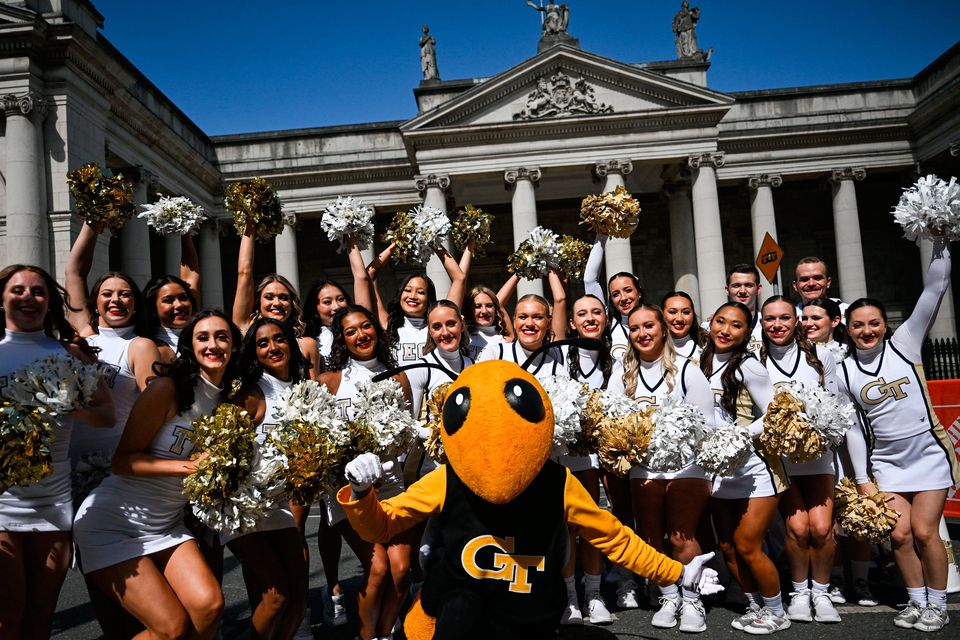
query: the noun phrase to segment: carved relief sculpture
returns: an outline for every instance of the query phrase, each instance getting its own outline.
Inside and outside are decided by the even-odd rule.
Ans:
[[[594,89],[582,77],[573,82],[569,76],[562,72],[557,72],[547,81],[546,77],[541,77],[537,82],[537,88],[528,95],[525,107],[518,113],[514,115],[514,120],[530,120],[549,117],[560,117],[601,114],[614,112],[611,106],[597,102]]]

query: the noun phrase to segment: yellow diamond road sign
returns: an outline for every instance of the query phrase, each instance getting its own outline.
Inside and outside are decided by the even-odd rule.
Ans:
[[[765,276],[769,283],[773,284],[784,254],[781,248],[769,233],[766,233],[762,244],[756,259],[756,265],[761,273]]]

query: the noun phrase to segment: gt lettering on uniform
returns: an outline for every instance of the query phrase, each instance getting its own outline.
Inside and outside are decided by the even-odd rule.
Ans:
[[[107,363],[102,363],[109,372],[109,376],[105,379],[109,388],[113,389],[115,384],[117,375],[120,373],[120,367],[116,365]]]
[[[545,556],[512,555],[515,548],[515,538],[509,537],[502,539],[487,534],[473,539],[466,544],[461,554],[462,566],[468,575],[478,580],[487,579],[501,580],[509,582],[509,591],[516,593],[531,593],[532,586],[528,580],[529,571],[534,570],[543,572],[545,568]],[[500,551],[493,554],[493,569],[481,568],[477,562],[477,554],[486,547],[492,547]]]
[[[189,427],[179,425],[174,427],[173,432],[175,439],[169,450],[172,453],[179,456],[184,455],[184,450],[187,443],[190,443],[192,449],[192,443],[190,439],[193,433],[193,429]]]
[[[422,345],[415,343],[401,343],[402,351],[402,360],[407,361],[419,359],[421,357]]]
[[[880,378],[864,386],[859,394],[863,404],[876,405],[881,403],[892,396],[895,401],[901,400],[907,397],[907,393],[901,388],[905,385],[910,384],[909,378],[905,377],[887,383],[883,377]],[[872,390],[876,390],[878,397],[872,397]]]

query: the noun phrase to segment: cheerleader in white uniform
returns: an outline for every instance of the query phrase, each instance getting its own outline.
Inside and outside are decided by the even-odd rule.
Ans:
[[[924,288],[911,315],[890,337],[883,304],[867,297],[851,303],[846,316],[851,342],[851,355],[840,364],[839,383],[863,414],[867,434],[855,428],[848,431],[847,444],[861,493],[872,490],[871,475],[879,489],[893,496],[891,506],[902,514],[892,534],[893,555],[907,588],[909,603],[895,619],[895,625],[926,631],[940,630],[948,621],[946,606],[947,558],[938,530],[948,488],[960,481],[960,472],[952,444],[931,407],[921,363],[921,347],[937,314],[943,295],[951,285],[951,251],[942,237],[933,242],[932,259],[924,280]]]
[[[611,337],[606,310],[602,301],[594,295],[586,294],[574,302],[567,336],[601,341],[602,347],[596,350],[582,348],[572,345],[562,346],[569,376],[588,385],[592,389],[600,389],[623,394],[623,366],[611,354]],[[600,593],[602,561],[600,552],[584,540],[577,541],[576,532],[571,531],[571,555],[562,573],[566,583],[568,603],[560,624],[577,624],[582,622],[584,617],[580,607],[574,578],[576,560],[579,556],[584,575],[586,620],[594,624],[608,624],[614,620]],[[599,504],[600,496],[600,467],[598,455],[594,453],[587,455],[560,455],[559,462],[568,468],[587,490],[593,500]]]
[[[269,637],[271,632],[282,638],[292,637],[303,617],[307,595],[308,572],[304,555],[300,552],[301,538],[292,514],[287,505],[275,507],[252,531],[242,535],[222,535],[221,539],[241,562],[251,598],[251,624],[257,637]],[[262,444],[274,426],[274,409],[281,393],[292,385],[310,377],[308,365],[296,345],[296,337],[289,325],[270,318],[260,318],[253,323],[244,337],[239,360],[243,386],[233,402],[244,408],[256,424],[256,441]]]
[[[336,527],[359,559],[364,570],[365,579],[358,596],[359,636],[363,640],[390,636],[398,618],[402,601],[407,594],[412,546],[420,541],[407,539],[401,534],[385,545],[367,543],[353,530],[333,496],[325,495],[324,500],[330,525]],[[389,340],[371,312],[364,307],[353,305],[339,309],[333,320],[334,341],[330,362],[331,370],[320,375],[320,381],[336,396],[343,419],[349,420],[354,416],[358,385],[396,365]],[[397,495],[404,490],[397,464],[377,493],[385,497]],[[343,597],[337,576],[327,575],[327,580],[332,594]],[[410,388],[405,374],[399,373],[395,378],[402,386],[406,399],[410,399]]]
[[[150,280],[144,287],[144,293],[147,321],[147,336],[154,340],[160,352],[162,362],[169,363],[176,357],[179,335],[198,309],[201,297],[200,284],[199,260],[191,234],[181,235],[181,247],[179,275],[161,275]]]
[[[476,286],[470,291],[462,308],[470,340],[470,350],[469,355],[474,361],[478,360],[481,353],[489,345],[495,345],[515,340],[515,333],[511,319],[505,308],[506,303],[512,296],[520,277],[512,274],[496,294],[490,287],[482,285]],[[465,277],[469,275],[474,249],[474,241],[470,240],[462,254],[459,266]]]
[[[728,569],[747,595],[750,607],[747,613],[731,622],[734,628],[753,634],[769,634],[789,628],[790,624],[782,605],[779,576],[773,563],[762,550],[763,538],[775,515],[780,495],[790,486],[781,458],[765,457],[753,451],[743,465],[730,476],[714,478],[712,515]],[[702,351],[700,366],[709,381],[714,394],[715,422],[718,428],[733,422],[749,428],[751,436],[757,437],[763,430],[762,416],[773,398],[773,387],[766,369],[747,349],[750,333],[750,310],[739,302],[728,302],[718,308],[710,322],[710,340]]]
[[[73,513],[68,453],[72,421],[76,418],[101,427],[113,425],[113,409],[106,386],[102,384],[89,407],[77,411],[54,426],[52,452],[53,473],[26,487],[13,486],[0,496],[0,576],[0,628],[5,638],[46,638],[51,636],[51,626],[60,589],[71,561],[70,533]],[[74,331],[65,318],[65,293],[50,275],[38,267],[12,264],[0,271],[2,335],[0,342],[0,397],[6,397],[11,374],[20,368],[46,356],[68,353],[88,363],[95,362],[94,351]]]
[[[212,413],[223,398],[223,391],[238,377],[236,351],[240,339],[238,329],[219,311],[202,311],[184,328],[175,362],[158,368],[161,376],[143,391],[133,407],[113,461],[113,474],[104,480],[79,507],[74,526],[81,570],[104,593],[112,597],[141,622],[154,637],[186,637],[211,638],[216,634],[224,603],[220,586],[183,521],[184,506],[183,479],[198,468],[191,439],[194,418]]]
[[[815,460],[799,464],[783,461],[792,484],[783,495],[779,507],[786,524],[785,546],[789,560],[793,590],[787,612],[792,621],[832,623],[840,622],[840,617],[829,596],[829,584],[835,549],[833,530],[833,498],[836,476],[834,453],[829,450]],[[760,316],[763,332],[760,361],[765,364],[775,388],[793,381],[821,387],[833,393],[838,392],[833,357],[827,349],[811,344],[798,320],[794,303],[786,297],[777,295],[769,298],[762,304]]]
[[[620,272],[609,277],[606,292],[599,282],[599,276],[604,260],[603,254],[607,236],[598,233],[595,242],[588,257],[584,272],[584,291],[606,301],[608,308],[608,317],[611,325],[612,345],[612,353],[615,358],[622,361],[630,345],[628,318],[629,314],[635,307],[643,302],[643,290],[637,277],[630,272]]]
[[[305,334],[315,338],[318,344],[320,358],[329,358],[333,342],[333,335],[331,326],[333,317],[338,310],[353,303],[351,296],[335,281],[328,279],[323,279],[314,283],[306,296],[304,305]]]
[[[683,291],[671,291],[664,295],[661,304],[661,308],[669,328],[670,334],[673,340],[675,351],[678,356],[692,360],[698,364],[701,351],[708,338],[707,332],[702,328],[696,314],[692,299],[689,294]]]
[[[800,317],[801,322],[807,338],[810,342],[828,350],[836,366],[847,356],[847,349],[848,335],[844,324],[840,305],[833,299],[821,297],[812,300],[804,305]]]
[[[666,318],[658,306],[640,305],[629,316],[631,347],[624,361],[624,382],[626,395],[641,403],[644,408],[661,404],[664,398],[671,396],[702,411],[710,427],[714,421],[714,401],[710,385],[703,373],[692,360],[677,355]],[[633,466],[630,473],[634,512],[639,535],[657,549],[684,563],[702,552],[696,536],[698,524],[709,502],[711,483],[703,470],[691,459],[677,472],[662,472],[640,465]],[[685,590],[681,593],[676,585],[660,586],[660,608],[652,618],[653,627],[672,628],[679,622],[681,631],[694,633],[706,630],[704,606],[696,592]],[[669,538],[670,549],[664,549],[664,534]]]

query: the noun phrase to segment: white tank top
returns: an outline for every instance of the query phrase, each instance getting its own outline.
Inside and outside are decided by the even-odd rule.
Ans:
[[[262,444],[267,436],[277,425],[274,416],[274,412],[280,393],[284,390],[292,386],[292,382],[288,381],[283,381],[265,372],[264,371],[257,384],[264,396],[265,404],[265,409],[263,419],[257,429],[256,438],[257,442]]]
[[[419,417],[422,409],[435,389],[446,382],[450,382],[466,368],[475,362],[469,357],[463,356],[459,351],[447,352],[437,347],[421,358],[420,362],[439,366],[451,373],[453,377],[441,371],[431,368],[416,368],[405,372],[411,388],[412,402],[411,401],[413,417]]]
[[[784,346],[769,344],[766,366],[775,390],[787,383],[793,381],[803,382],[812,385],[821,385],[820,377],[816,370],[808,363],[805,355],[794,341]],[[824,367],[824,387],[836,393],[836,388],[833,363],[831,354],[824,348],[817,345],[816,349],[818,358]]]
[[[611,327],[612,343],[611,354],[615,360],[622,362],[630,345],[628,317],[621,314],[616,314],[617,318],[613,319]]]
[[[554,347],[538,355],[536,359],[527,369],[529,373],[541,381],[550,376],[570,377],[564,364],[564,358],[559,348]],[[521,366],[533,352],[525,349],[517,342],[492,346],[484,352],[480,360],[493,360],[498,359],[513,362]]]
[[[679,339],[674,339],[674,345],[678,356],[692,360],[698,364],[699,362],[700,354],[702,350],[689,334]]]
[[[358,395],[358,384],[371,380],[376,374],[386,371],[386,366],[375,359],[360,361],[350,358],[346,367],[342,370],[340,383],[335,397],[341,418],[345,420],[353,420],[355,411],[354,403]]]
[[[481,327],[476,327],[476,332],[470,334],[470,358],[477,362],[480,355],[488,345],[492,345],[503,344],[504,341],[503,336],[498,333],[495,326],[485,326]]]
[[[428,333],[425,318],[419,318],[405,317],[403,322],[398,329],[398,340],[394,347],[397,363],[400,365],[413,363],[423,356],[423,347],[426,341]]]
[[[600,389],[604,388],[609,391],[623,393],[623,369],[621,360],[613,359],[610,376],[605,387],[603,381],[603,373],[599,359],[599,351],[590,350],[581,348],[578,349],[579,365],[579,371],[570,372],[570,345],[561,346],[567,373],[572,379],[586,383],[592,389]]]
[[[172,348],[175,353],[178,347],[179,338],[182,331],[181,329],[176,329],[160,326],[155,329],[153,339],[159,345],[164,344]]]

